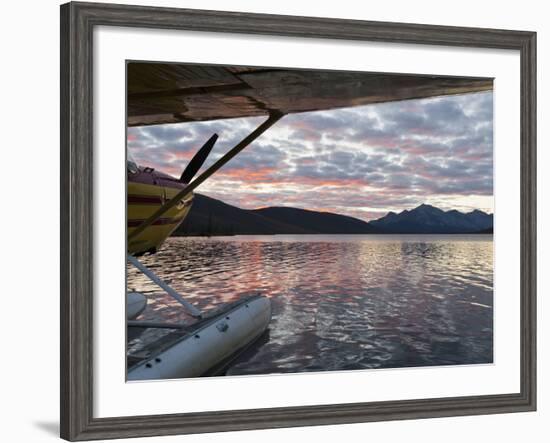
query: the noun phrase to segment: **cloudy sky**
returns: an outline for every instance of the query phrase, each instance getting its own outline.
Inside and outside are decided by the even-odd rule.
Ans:
[[[350,215],[365,220],[377,219],[390,211],[398,212],[426,203],[445,209],[493,211],[493,92],[484,92],[464,95],[405,101],[334,110],[287,115],[200,187],[199,192],[246,209],[270,206],[290,206]],[[128,128],[128,150],[140,165],[150,166],[178,177],[192,156],[214,132],[220,137],[204,167],[209,166],[262,122],[265,118],[247,118],[198,123],[187,123]]]

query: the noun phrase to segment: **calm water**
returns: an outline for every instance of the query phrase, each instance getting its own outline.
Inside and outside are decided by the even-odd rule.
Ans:
[[[189,300],[204,309],[239,298],[243,294],[259,291],[272,299],[273,317],[263,344],[229,369],[229,375],[434,365],[485,363],[493,362],[493,235],[451,236],[400,235],[392,236],[362,235],[294,235],[290,236],[248,236],[197,238],[171,238],[156,255],[141,260]],[[128,268],[128,286],[145,293],[149,298],[148,308],[141,318],[152,320],[189,321],[178,304],[133,269]],[[159,332],[147,332],[139,340],[147,340]]]

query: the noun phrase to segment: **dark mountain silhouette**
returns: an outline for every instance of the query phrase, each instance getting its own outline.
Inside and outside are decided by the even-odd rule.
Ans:
[[[412,210],[405,210],[398,214],[391,212],[378,220],[367,222],[352,217],[331,213],[313,211],[289,207],[271,207],[253,210],[242,209],[200,194],[195,194],[193,205],[186,219],[173,235],[262,235],[285,234],[351,234],[394,233],[492,233],[493,216],[478,210],[465,214],[455,210],[446,212],[429,205],[422,205]]]
[[[184,221],[175,232],[174,235],[240,235],[249,234],[253,235],[270,234],[303,234],[312,232],[297,227],[266,218],[259,214],[230,205],[218,200],[199,194],[195,194],[192,206],[190,212]]]
[[[265,217],[282,223],[289,224],[317,233],[330,234],[362,234],[377,233],[381,231],[375,228],[368,223],[359,219],[348,216],[325,212],[320,212],[288,207],[269,207],[250,211]]]
[[[195,194],[193,204],[189,214],[179,228],[175,231],[174,235],[237,235],[308,234],[347,233],[354,234],[379,232],[367,222],[349,216],[284,207],[273,207],[255,210],[249,210],[241,209],[218,200],[199,194]]]
[[[370,224],[388,233],[431,233],[435,234],[454,233],[485,233],[492,232],[493,222],[493,215],[477,210],[467,213],[463,213],[456,210],[444,211],[431,205],[423,204],[416,208],[409,210],[404,210],[398,214],[391,212],[379,219],[370,222]]]

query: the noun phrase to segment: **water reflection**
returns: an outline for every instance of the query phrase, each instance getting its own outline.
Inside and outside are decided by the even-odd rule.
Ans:
[[[413,236],[325,235],[320,236],[245,236],[206,238],[171,238],[156,256],[144,257],[142,261],[190,301],[203,309],[237,299],[245,293],[260,292],[272,298],[273,316],[267,341],[261,348],[231,368],[229,375],[432,365],[486,363],[492,361],[493,333],[493,236]],[[128,286],[145,293],[149,298],[149,305],[142,318],[149,320],[188,321],[178,304],[132,268],[128,268]],[[149,331],[129,345],[134,348],[160,333]]]

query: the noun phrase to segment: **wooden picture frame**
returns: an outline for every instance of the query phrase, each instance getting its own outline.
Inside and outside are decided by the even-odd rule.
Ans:
[[[536,409],[536,34],[532,32],[317,18],[86,3],[69,3],[61,6],[61,305],[61,437],[70,441],[302,426],[528,411]],[[277,408],[125,417],[93,418],[93,232],[93,147],[92,140],[93,126],[92,79],[93,29],[97,26],[111,26],[255,34],[309,38],[337,39],[519,50],[521,61],[521,288],[520,299],[521,313],[521,388],[519,393],[492,395]]]

